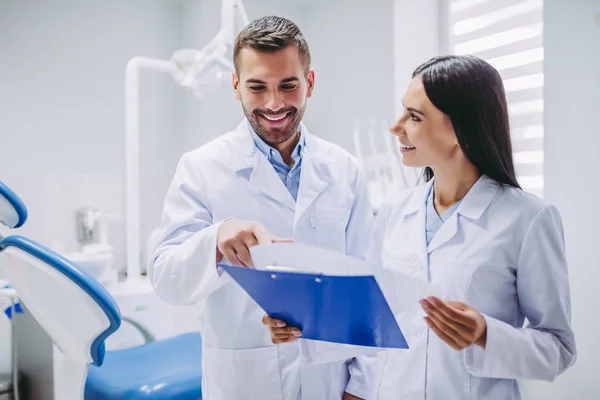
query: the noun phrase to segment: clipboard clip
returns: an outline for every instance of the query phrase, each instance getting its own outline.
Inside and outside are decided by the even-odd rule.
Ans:
[[[301,271],[299,271],[292,267],[286,266],[281,266],[274,264],[272,265],[268,265],[263,268],[268,271],[279,272],[295,272],[297,273]],[[323,282],[321,278],[317,277],[316,279],[315,277],[315,282],[319,283]],[[321,273],[315,272],[307,272],[303,271],[302,272],[315,274],[316,275]],[[276,274],[272,274],[271,277],[272,279],[276,279]]]

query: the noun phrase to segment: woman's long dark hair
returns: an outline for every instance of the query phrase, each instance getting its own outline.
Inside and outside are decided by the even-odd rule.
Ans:
[[[502,80],[496,69],[484,61],[474,56],[466,55],[449,55],[436,57],[419,66],[413,73],[413,77],[421,76],[426,94],[433,105],[449,117],[457,136],[458,142],[467,158],[474,164],[479,171],[500,183],[520,188],[515,175],[506,98]],[[427,182],[433,178],[433,170],[427,166],[424,172],[424,177]]]

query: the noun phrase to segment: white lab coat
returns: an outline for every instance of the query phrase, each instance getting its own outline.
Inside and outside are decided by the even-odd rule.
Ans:
[[[475,345],[463,351],[455,351],[429,330],[423,318],[425,314],[420,308],[395,315],[409,345],[410,350],[386,350],[382,355],[384,362],[377,400],[409,399],[446,400],[470,399],[505,400],[522,398],[516,380],[533,379],[551,381],[575,361],[576,351],[573,333],[570,326],[570,296],[561,220],[557,209],[520,190],[499,184],[483,175],[465,197],[454,215],[443,224],[427,248],[425,220],[427,195],[432,182],[411,189],[382,209],[374,225],[374,239],[368,258],[371,263],[379,263],[387,270],[398,271],[440,286],[443,299],[466,302],[483,314],[487,322],[487,345],[485,350]],[[384,286],[393,280],[381,280]],[[390,291],[394,287],[385,287],[383,292]]]
[[[259,221],[272,233],[283,238],[293,238],[295,242],[316,245],[364,258],[367,250],[372,214],[363,177],[354,158],[339,147],[311,135],[306,128],[302,127],[305,140],[298,197],[295,201],[266,157],[257,149],[248,129],[247,121],[243,121],[236,130],[220,137],[182,157],[165,200],[160,239],[148,267],[150,279],[159,296],[172,304],[189,305],[202,301],[204,305],[201,315],[203,343],[203,398],[209,400],[259,399],[264,400],[302,400],[340,399],[345,389],[361,397],[370,397],[369,390],[376,387],[376,370],[366,368],[376,357],[323,365],[304,365],[299,355],[298,342],[279,346],[272,345],[268,330],[261,322],[264,311],[226,274],[216,267],[216,234],[222,221],[231,218]]]

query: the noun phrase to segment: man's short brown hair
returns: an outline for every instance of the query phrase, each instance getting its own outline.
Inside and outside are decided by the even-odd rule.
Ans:
[[[311,63],[311,58],[308,45],[304,36],[296,24],[289,20],[281,17],[273,16],[266,16],[255,20],[248,24],[239,34],[235,40],[233,58],[236,71],[239,73],[239,54],[242,49],[248,47],[261,52],[274,52],[282,49],[290,45],[295,45],[298,50],[300,58],[307,73]]]

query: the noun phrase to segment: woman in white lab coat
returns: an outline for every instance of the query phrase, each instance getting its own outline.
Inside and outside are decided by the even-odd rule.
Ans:
[[[382,265],[385,271],[397,271],[440,286],[442,295],[421,300],[421,308],[395,314],[409,345],[410,350],[388,350],[382,354],[382,370],[377,399],[407,399],[447,400],[460,399],[521,399],[517,380],[533,379],[551,381],[575,362],[576,348],[570,322],[570,295],[561,219],[557,209],[521,189],[515,176],[506,100],[501,77],[491,65],[474,56],[441,56],[433,59],[417,68],[403,100],[404,112],[390,131],[398,137],[404,165],[414,167],[425,167],[423,183],[386,202],[378,215],[369,257],[372,265]],[[273,342],[288,342],[286,328],[271,327]],[[384,292],[394,292],[392,280],[381,280]]]

